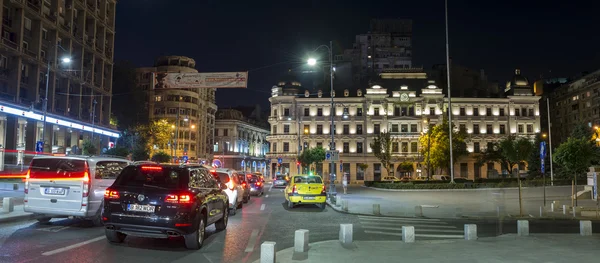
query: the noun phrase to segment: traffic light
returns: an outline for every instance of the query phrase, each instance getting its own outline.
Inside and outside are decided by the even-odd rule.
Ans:
[[[297,166],[300,166],[300,161],[298,161],[296,162]]]

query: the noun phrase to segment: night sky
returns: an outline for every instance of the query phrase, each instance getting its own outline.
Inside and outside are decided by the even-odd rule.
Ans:
[[[218,90],[217,101],[220,108],[242,105],[260,104],[267,108],[271,88],[288,68],[302,68],[306,59],[314,48],[333,39],[335,53],[341,53],[342,49],[351,48],[356,34],[367,33],[371,18],[405,18],[413,20],[413,66],[422,66],[428,69],[433,65],[445,63],[444,0],[383,1],[313,0],[298,1],[182,0],[126,0],[118,2],[117,8],[115,61],[128,60],[139,66],[151,66],[155,58],[162,55],[181,55],[195,58],[198,71],[210,72],[233,71],[249,71],[249,89]],[[600,1],[587,0],[567,1],[552,0],[546,1],[535,0],[473,1],[449,0],[450,53],[454,63],[476,69],[485,69],[491,80],[500,81],[501,85],[512,76],[515,67],[521,68],[523,74],[531,78],[540,76],[569,77],[584,71],[593,71],[600,68],[600,15]]]

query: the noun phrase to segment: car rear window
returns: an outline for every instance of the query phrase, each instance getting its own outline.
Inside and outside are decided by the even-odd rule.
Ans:
[[[34,158],[31,163],[30,168],[30,178],[44,179],[47,178],[79,178],[83,177],[86,167],[86,161],[81,159],[61,158]]]
[[[174,189],[188,186],[189,180],[189,172],[186,168],[172,167],[165,167],[155,166],[145,167],[127,166],[121,173],[115,182],[115,185],[120,186],[152,187]]]
[[[283,176],[276,176],[276,180],[285,180],[285,177]]]
[[[304,176],[300,177],[294,177],[294,183],[322,183],[322,181],[320,177]]]
[[[228,183],[230,181],[230,177],[229,174],[225,173],[217,172],[217,176],[218,176],[221,183]]]

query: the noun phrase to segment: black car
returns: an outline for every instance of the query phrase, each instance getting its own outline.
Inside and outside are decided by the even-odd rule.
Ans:
[[[254,174],[248,174],[247,176],[247,180],[249,184],[250,187],[251,195],[262,196],[264,193],[264,180],[261,179],[258,175]]]
[[[185,245],[188,249],[198,249],[202,246],[205,235],[205,228],[214,223],[217,230],[225,230],[228,222],[228,197],[223,191],[223,185],[216,181],[206,168],[200,166],[180,165],[138,164],[125,167],[113,184],[105,191],[102,216],[104,222],[106,238],[111,242],[120,243],[128,236],[155,238],[184,237]]]

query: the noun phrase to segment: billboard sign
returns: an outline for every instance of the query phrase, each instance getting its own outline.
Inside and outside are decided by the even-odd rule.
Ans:
[[[161,89],[173,89],[196,88],[247,88],[248,76],[248,72],[220,72],[218,73],[159,73],[156,77],[157,84],[154,88]]]

